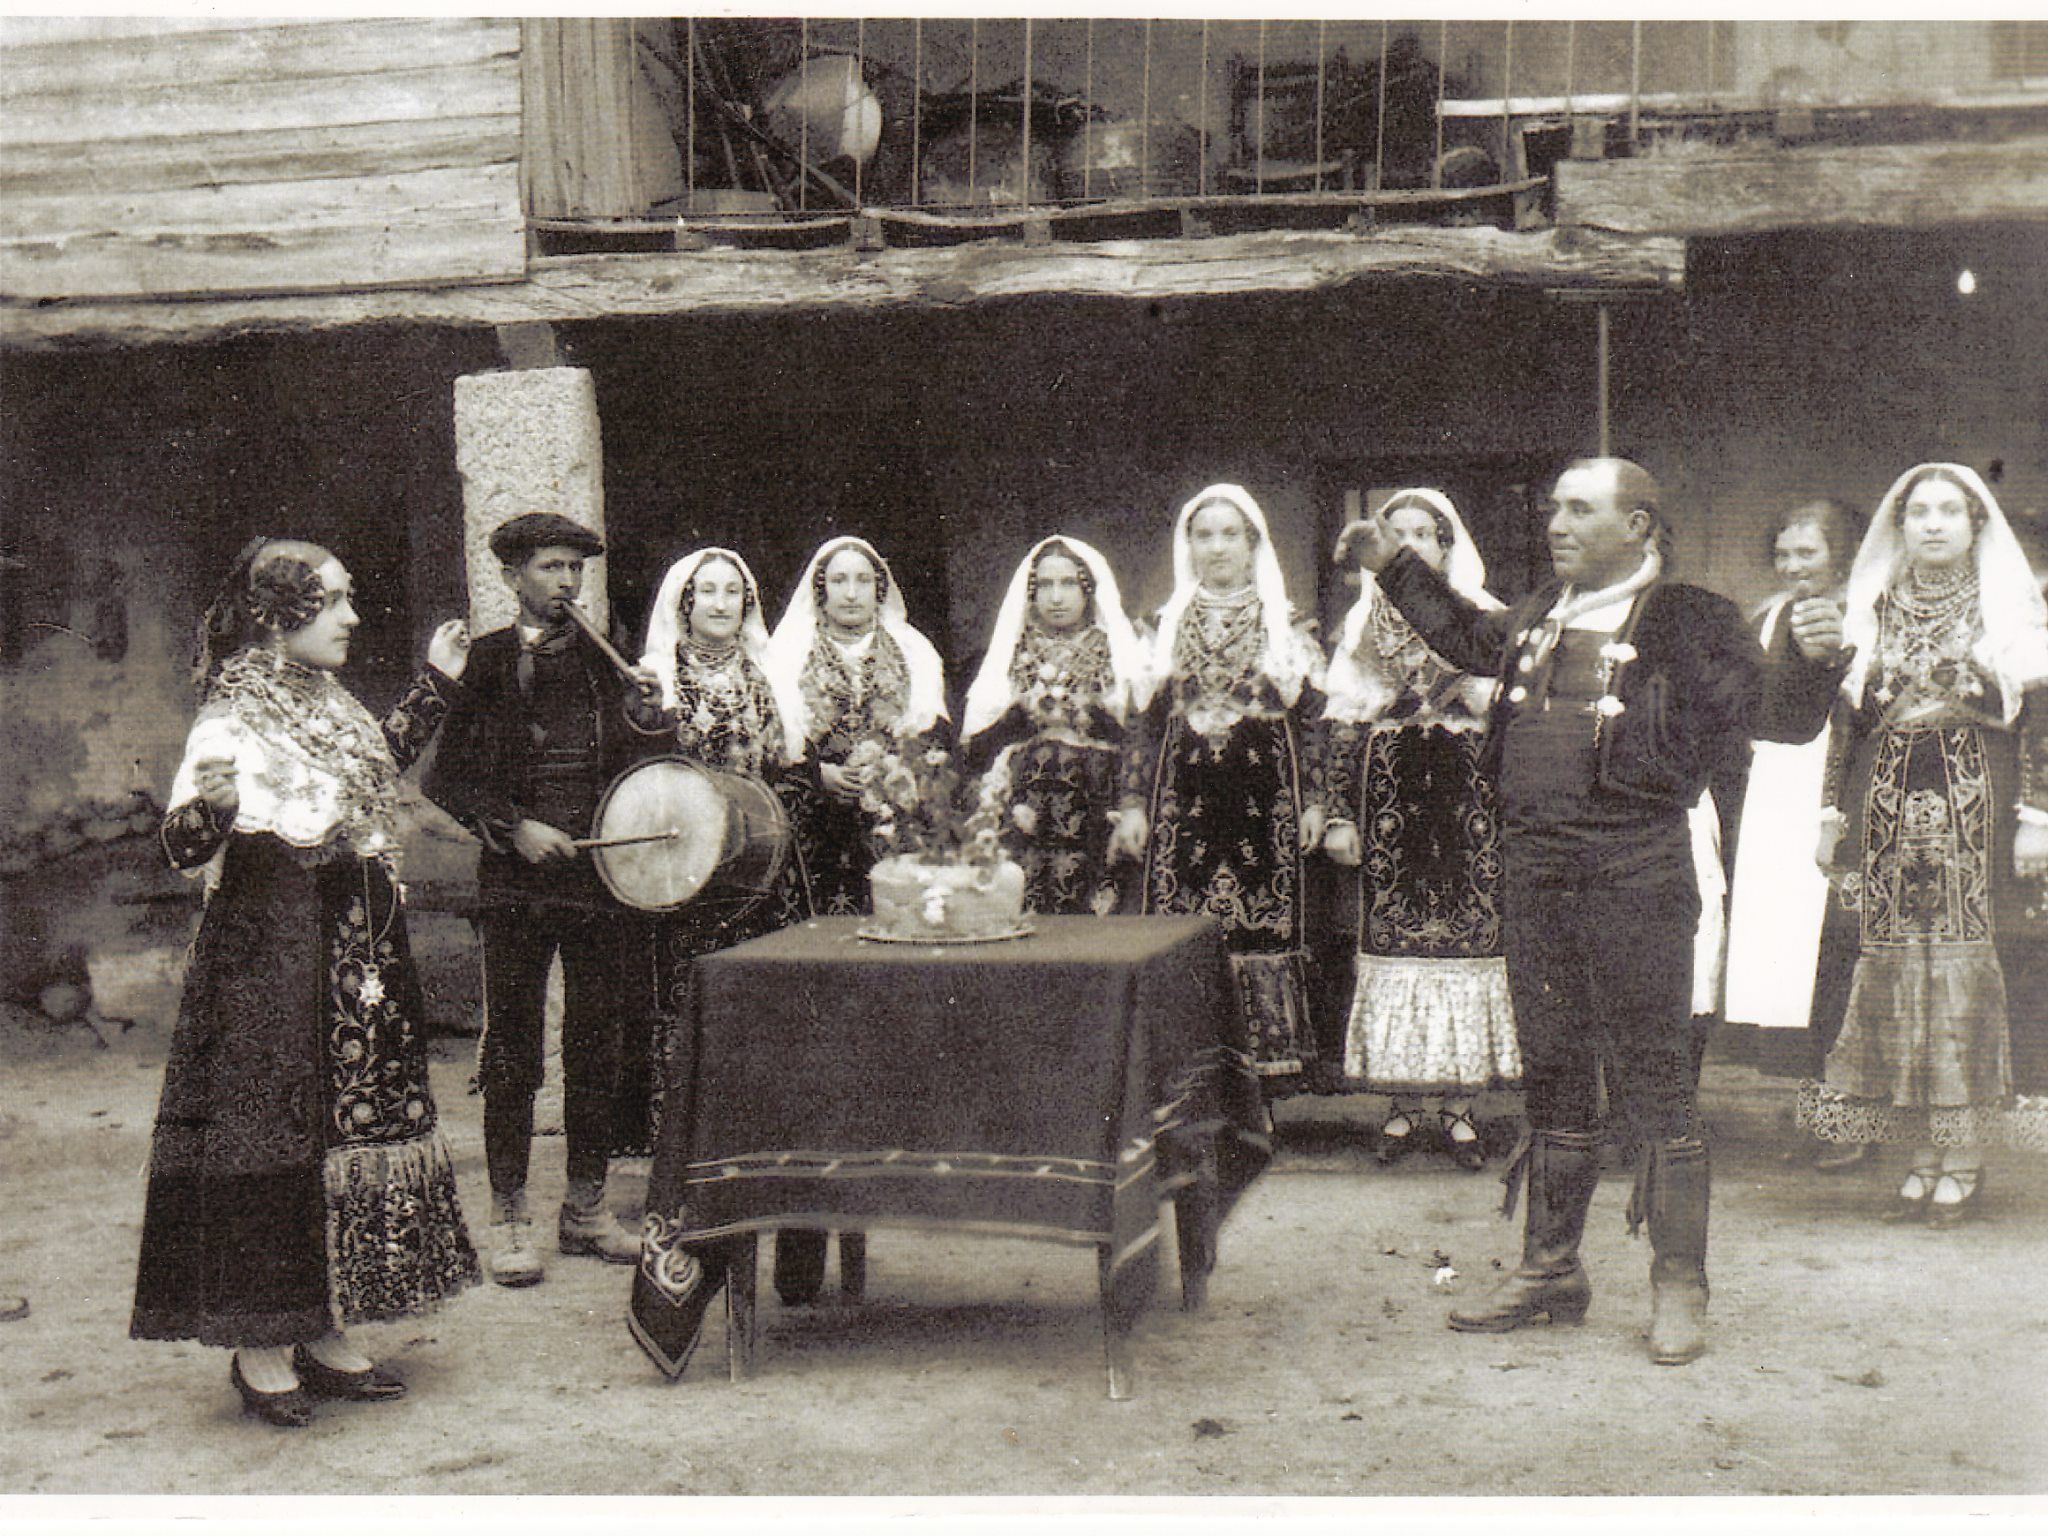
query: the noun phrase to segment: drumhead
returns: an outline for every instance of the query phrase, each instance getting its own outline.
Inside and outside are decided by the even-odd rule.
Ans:
[[[660,911],[683,905],[698,894],[716,871],[727,848],[729,808],[725,796],[704,769],[680,758],[659,758],[629,768],[612,785],[599,809],[594,835],[604,839],[670,832],[676,835],[660,841],[591,850],[601,878],[619,902],[641,910]]]

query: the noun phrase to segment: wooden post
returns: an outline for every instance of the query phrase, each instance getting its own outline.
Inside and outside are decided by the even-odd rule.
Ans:
[[[1098,1274],[1108,1395],[1112,1401],[1128,1401],[1134,1394],[1134,1376],[1131,1331],[1134,1319],[1122,1314],[1112,1298],[1113,1249],[1111,1244],[1098,1245]]]
[[[1031,124],[1033,56],[1033,22],[1027,17],[1023,22],[1023,61],[1022,94],[1020,117],[1020,175],[1019,206],[1028,207],[1034,202],[1031,193]]]
[[[736,1383],[748,1379],[753,1373],[757,1341],[758,1237],[751,1232],[732,1240],[726,1283],[726,1336],[729,1380]]]
[[[1599,455],[1604,458],[1610,456],[1611,442],[1610,419],[1610,311],[1607,303],[1601,302],[1597,309],[1597,374]]]

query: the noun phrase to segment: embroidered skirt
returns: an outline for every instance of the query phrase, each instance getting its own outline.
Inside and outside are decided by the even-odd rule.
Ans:
[[[1492,783],[1478,768],[1479,733],[1415,727],[1367,732],[1363,737],[1358,822],[1362,848],[1357,972],[1344,1043],[1342,1088],[1385,1092],[1462,1094],[1510,1084],[1520,1077],[1521,1066],[1501,949],[1499,826]]]
[[[1040,739],[1016,747],[1011,762],[1012,803],[1030,810],[1033,828],[1030,834],[1015,833],[1009,840],[1012,854],[1025,872],[1025,910],[1048,915],[1112,915],[1118,907],[1118,891],[1108,865],[1109,842],[1118,800],[1118,764],[1115,750]]]
[[[1850,836],[1860,833],[1861,859],[1853,890],[1860,912],[1861,943],[1842,1032],[1828,1055],[1824,1081],[1802,1090],[1800,1119],[1822,1139],[1952,1145],[2004,1142],[2048,1149],[2048,1099],[2014,1097],[2007,965],[2015,962],[2028,992],[2034,969],[2015,942],[2024,899],[2011,878],[2009,739],[1972,725],[1877,730],[1852,764],[1852,782],[1865,788],[1860,813],[1850,819]]]
[[[272,836],[235,836],[200,929],[172,1043],[153,1142],[131,1333],[142,1338],[188,1338],[235,1348],[310,1342],[335,1326],[426,1312],[480,1278],[429,1086],[422,1002],[397,890],[376,863],[337,857],[316,864]]]
[[[1300,840],[1300,767],[1292,723],[1284,717],[1244,716],[1218,737],[1203,736],[1176,713],[1166,723],[1153,782],[1143,901],[1146,915],[1209,914],[1223,924],[1250,1054],[1270,1094],[1300,1091],[1317,1052],[1307,1010]]]

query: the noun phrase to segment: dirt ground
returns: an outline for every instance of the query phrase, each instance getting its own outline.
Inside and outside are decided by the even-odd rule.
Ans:
[[[1110,1403],[1102,1386],[1093,1253],[1061,1246],[883,1231],[872,1236],[869,1299],[785,1311],[763,1278],[761,1369],[744,1385],[727,1383],[717,1319],[683,1382],[663,1383],[626,1333],[623,1271],[552,1255],[545,1284],[520,1293],[484,1286],[431,1318],[360,1330],[359,1339],[407,1378],[413,1393],[397,1405],[325,1405],[311,1430],[286,1434],[241,1417],[221,1351],[126,1338],[147,1148],[167,1029],[142,1025],[103,1048],[82,1027],[56,1032],[13,1013],[0,1020],[0,1292],[27,1296],[30,1315],[0,1326],[0,1493],[1371,1495],[2022,1493],[2048,1491],[2048,1187],[2016,1156],[1991,1163],[1981,1221],[1950,1234],[1878,1223],[1894,1169],[1825,1177],[1784,1165],[1790,1089],[1736,1065],[1710,1063],[1705,1095],[1717,1150],[1711,1352],[1689,1368],[1655,1368],[1643,1356],[1648,1251],[1622,1228],[1627,1176],[1613,1172],[1598,1192],[1586,1250],[1597,1296],[1586,1326],[1481,1337],[1447,1333],[1443,1312],[1515,1256],[1515,1231],[1497,1216],[1499,1185],[1428,1153],[1383,1171],[1367,1155],[1380,1100],[1297,1100],[1284,1106],[1281,1155],[1229,1220],[1206,1312],[1181,1313],[1170,1278],[1137,1337],[1138,1396]],[[437,1056],[436,1084],[473,1221],[485,1208],[478,1099],[463,1092],[468,1046],[451,1040]],[[536,1153],[538,1197],[551,1205],[561,1181],[559,1140]]]

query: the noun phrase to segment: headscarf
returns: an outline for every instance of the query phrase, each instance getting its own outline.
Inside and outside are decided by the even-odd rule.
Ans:
[[[1374,573],[1361,571],[1361,594],[1343,621],[1338,646],[1331,659],[1325,684],[1329,699],[1325,718],[1360,723],[1377,718],[1393,698],[1377,667],[1359,665],[1358,655],[1375,609],[1385,600]],[[1442,573],[1453,590],[1483,609],[1497,610],[1505,606],[1486,590],[1484,561],[1450,499],[1437,490],[1420,487],[1400,490],[1386,500],[1385,507],[1419,502],[1450,527],[1452,538]],[[1475,713],[1482,713],[1493,686],[1491,679],[1472,678],[1466,696]]]
[[[1064,546],[1087,568],[1093,580],[1092,616],[1083,623],[1101,627],[1108,641],[1113,681],[1102,703],[1121,724],[1134,704],[1141,703],[1144,691],[1144,655],[1122,606],[1116,578],[1102,555],[1092,546],[1068,535],[1053,535],[1034,545],[1017,567],[1001,605],[983,664],[967,695],[963,713],[962,740],[970,739],[993,724],[1012,704],[1014,696],[1009,673],[1028,618],[1032,575],[1038,559],[1052,546]]]
[[[1982,636],[1973,651],[1976,661],[2000,684],[2003,721],[2009,726],[2018,714],[2025,689],[2048,679],[2048,605],[2000,505],[1978,473],[1961,464],[1934,462],[1918,465],[1898,478],[1882,500],[1858,550],[1848,579],[1844,636],[1856,653],[1841,687],[1852,704],[1861,705],[1878,638],[1877,604],[1904,568],[1904,548],[1898,521],[1910,484],[1933,472],[1967,488],[1985,510],[1985,522],[1977,529],[1973,550],[1978,576]]]
[[[770,639],[756,579],[746,561],[732,549],[712,545],[689,553],[671,565],[665,573],[650,611],[645,649],[640,663],[660,679],[663,704],[672,710],[679,705],[677,650],[683,639],[682,599],[698,571],[713,559],[729,563],[741,574],[748,608],[738,635],[738,644],[766,678],[784,729],[785,754],[792,762],[801,757],[803,740],[793,732],[791,720],[802,713],[799,689],[783,683],[768,662]]]
[[[1253,574],[1266,637],[1259,668],[1272,681],[1286,706],[1295,704],[1304,682],[1312,678],[1317,664],[1312,649],[1295,634],[1283,576],[1263,512],[1244,487],[1220,482],[1203,490],[1181,507],[1173,533],[1174,591],[1160,612],[1154,643],[1150,682],[1155,685],[1172,677],[1175,645],[1180,623],[1200,584],[1193,567],[1189,528],[1197,510],[1218,503],[1236,509],[1254,533]]]
[[[900,735],[916,735],[946,716],[942,661],[933,645],[909,623],[901,586],[879,553],[865,540],[847,535],[828,540],[812,556],[768,644],[766,669],[784,715],[784,730],[799,755],[809,740],[810,723],[801,688],[803,670],[818,638],[819,622],[815,592],[816,580],[833,556],[848,548],[863,552],[887,584],[878,607],[878,625],[899,645],[910,679],[909,698],[896,728]]]

